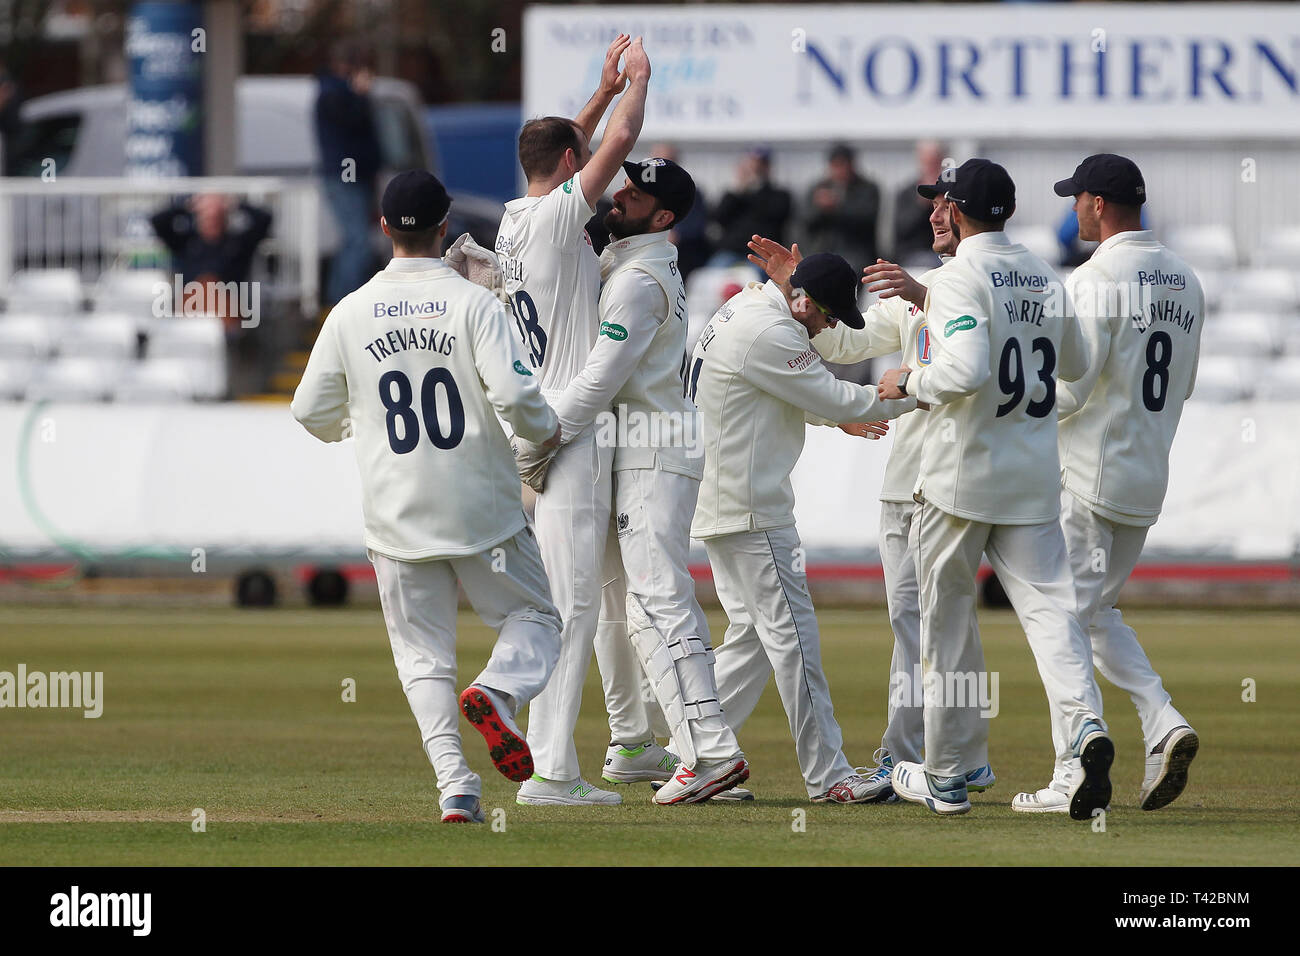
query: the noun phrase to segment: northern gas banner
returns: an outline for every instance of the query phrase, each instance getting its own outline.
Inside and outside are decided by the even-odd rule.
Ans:
[[[905,138],[918,135],[1092,139],[1127,135],[1200,138],[1293,137],[1300,133],[1300,4],[1092,4],[1036,5],[991,3],[967,5],[746,5],[529,7],[524,20],[524,114],[575,116],[596,87],[606,46],[620,31],[642,36],[653,68],[644,135],[685,141],[820,138]]]

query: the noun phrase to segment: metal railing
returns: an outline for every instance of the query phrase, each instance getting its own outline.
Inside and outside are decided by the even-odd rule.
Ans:
[[[216,193],[242,197],[273,212],[271,231],[254,256],[254,276],[297,302],[304,316],[314,316],[319,308],[321,229],[319,188],[314,181],[259,177],[199,177],[144,179],[91,177],[45,180],[34,178],[0,178],[0,291],[6,289],[14,272],[20,269],[76,268],[87,286],[109,268],[168,267],[168,254],[151,230],[148,217],[178,198],[201,193]]]

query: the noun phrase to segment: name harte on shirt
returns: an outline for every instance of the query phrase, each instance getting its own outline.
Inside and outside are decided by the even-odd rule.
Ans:
[[[410,326],[391,329],[365,346],[376,362],[406,350],[423,350],[445,355],[452,355],[456,337],[445,331],[423,326]],[[373,315],[377,318],[388,317],[417,316],[423,318],[436,318],[446,314],[447,306],[445,301],[429,302],[404,302],[394,305],[375,303]]]

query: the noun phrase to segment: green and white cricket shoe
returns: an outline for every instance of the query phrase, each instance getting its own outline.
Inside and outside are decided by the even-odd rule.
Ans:
[[[680,762],[679,758],[651,738],[633,747],[628,747],[618,744],[612,744],[608,747],[602,773],[602,780],[614,784],[629,784],[645,782],[665,782],[671,779],[674,770]]]
[[[516,803],[521,805],[542,806],[605,806],[622,804],[622,798],[618,793],[600,789],[581,778],[565,781],[548,780],[535,774],[522,784],[516,796]]]

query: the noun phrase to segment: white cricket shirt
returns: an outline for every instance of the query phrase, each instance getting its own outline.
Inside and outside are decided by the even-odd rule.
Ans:
[[[398,259],[336,305],[324,322],[291,405],[294,417],[321,441],[334,442],[353,435],[362,488],[366,547],[378,553],[401,560],[424,560],[480,552],[518,533],[525,525],[514,458],[497,414],[522,437],[540,444],[552,436],[557,422],[525,360],[506,311],[493,294],[465,279],[437,259]]]
[[[510,297],[515,328],[530,368],[540,370],[540,384],[548,398],[559,392],[582,370],[599,331],[598,300],[600,289],[600,267],[585,226],[595,211],[585,200],[578,173],[543,197],[523,197],[507,202],[494,247],[505,274],[505,288]]]
[[[794,525],[794,496],[789,476],[803,449],[807,415],[828,422],[856,422],[893,419],[916,407],[913,397],[892,401],[878,399],[875,388],[836,379],[812,347],[806,330],[792,315],[783,294],[774,283],[751,282],[718,310],[700,335],[692,357],[687,383],[700,412],[705,464],[691,535],[703,539],[735,533]]]
[[[1204,293],[1191,267],[1144,230],[1119,233],[1100,244],[1089,261],[1073,272],[1067,283],[1087,347],[1088,371],[1080,381],[1060,387],[1060,451],[1064,486],[1100,514],[1118,523],[1145,526],[1156,523],[1167,488],[1169,453],[1185,402],[1194,387],[1204,315]]]
[[[931,359],[930,333],[923,311],[899,295],[874,302],[864,314],[865,327],[858,331],[840,323],[833,329],[825,329],[812,338],[812,343],[822,357],[829,362],[849,364],[898,352],[902,352],[902,364],[914,370],[929,366]],[[903,415],[892,428],[892,445],[881,488],[880,501],[911,502],[919,469],[921,446],[926,424],[924,411],[914,415]],[[933,269],[920,276],[918,281],[927,286],[939,269]]]
[[[958,517],[992,524],[1034,524],[1055,520],[1059,513],[1060,479],[1057,446],[1056,379],[1077,380],[1087,370],[1084,340],[1058,277],[1044,261],[997,231],[962,238],[953,257],[932,275],[924,309],[932,341],[932,364],[911,373],[907,392],[933,407],[926,419],[916,493],[942,510]]]

